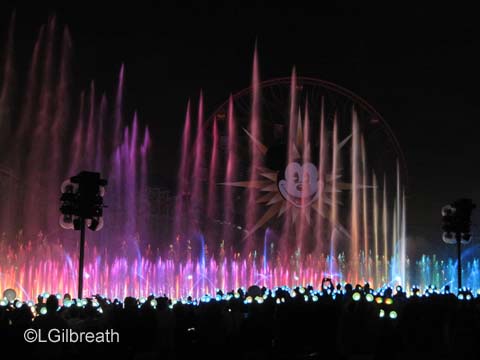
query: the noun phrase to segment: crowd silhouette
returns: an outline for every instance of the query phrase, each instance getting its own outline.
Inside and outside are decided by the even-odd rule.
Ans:
[[[325,278],[320,289],[306,287],[266,289],[254,286],[225,293],[219,292],[196,299],[188,298],[173,300],[165,296],[140,298],[127,297],[122,301],[97,295],[84,299],[72,299],[70,295],[40,294],[35,302],[4,298],[0,303],[0,337],[6,346],[21,356],[43,355],[47,358],[83,358],[90,355],[121,359],[190,359],[197,358],[248,359],[319,359],[323,358],[350,359],[398,359],[414,355],[422,355],[426,358],[461,358],[475,353],[476,346],[475,339],[480,329],[480,298],[466,288],[454,295],[448,287],[438,290],[432,287],[422,290],[414,287],[408,294],[400,287],[375,290],[368,285],[334,284]],[[111,330],[119,334],[118,342],[102,343],[26,343],[23,333],[30,328],[42,330],[44,334],[51,329],[70,329],[76,332],[97,332]]]

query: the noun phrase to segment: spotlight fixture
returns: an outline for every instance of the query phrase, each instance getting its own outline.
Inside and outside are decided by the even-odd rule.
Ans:
[[[476,206],[471,199],[459,199],[452,204],[446,205],[442,208],[442,227],[443,233],[442,238],[445,243],[450,244],[457,244],[458,268],[458,289],[460,290],[462,286],[461,255],[461,244],[466,244],[470,242],[472,237],[471,232],[471,215]]]
[[[59,221],[61,227],[65,229],[80,230],[80,248],[78,280],[78,298],[81,299],[83,290],[83,264],[84,258],[85,226],[94,231],[100,231],[103,227],[103,197],[105,194],[105,187],[108,181],[100,178],[100,173],[83,171],[63,182],[61,186],[61,190],[62,194],[60,199],[61,203],[60,209],[61,215]]]

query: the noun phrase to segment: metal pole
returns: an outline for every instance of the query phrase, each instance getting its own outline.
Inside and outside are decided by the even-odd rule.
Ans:
[[[83,280],[84,258],[85,236],[85,221],[82,217],[81,221],[80,230],[80,250],[79,263],[78,284],[78,299],[82,299],[83,287]]]
[[[462,276],[461,257],[461,240],[457,238],[457,251],[458,261],[457,259],[458,265],[457,264],[458,271],[458,291],[460,291],[462,287]]]

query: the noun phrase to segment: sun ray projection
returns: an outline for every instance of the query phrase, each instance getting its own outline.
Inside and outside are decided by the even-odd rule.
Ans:
[[[339,193],[352,190],[354,185],[351,183],[339,181],[342,177],[342,170],[339,166],[334,173],[321,174],[319,164],[315,165],[308,159],[304,159],[304,154],[310,154],[311,146],[304,133],[300,112],[299,114],[291,157],[293,161],[286,166],[283,171],[262,166],[256,169],[258,173],[258,179],[252,180],[220,183],[220,185],[237,187],[259,191],[256,203],[265,205],[265,211],[251,229],[247,229],[247,238],[273,219],[288,214],[292,224],[297,223],[301,216],[309,226],[315,214],[331,222],[331,218],[321,204],[332,207],[332,181],[336,182],[335,191]],[[264,157],[268,156],[270,149],[243,127],[243,130],[253,144]],[[352,138],[351,133],[337,144],[335,151],[339,154]],[[343,234],[350,238],[349,231],[337,221],[331,225]],[[342,202],[336,195],[335,205],[342,206]],[[356,185],[357,189],[363,188],[363,185]]]

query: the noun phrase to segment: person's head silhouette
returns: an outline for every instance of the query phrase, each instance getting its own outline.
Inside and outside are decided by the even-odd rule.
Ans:
[[[56,313],[59,304],[58,299],[55,295],[51,295],[47,298],[46,303],[46,307],[49,314],[53,314]]]

